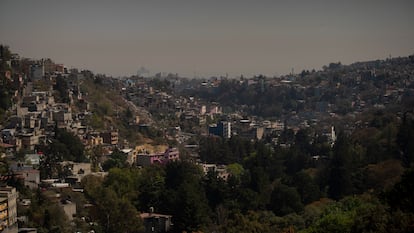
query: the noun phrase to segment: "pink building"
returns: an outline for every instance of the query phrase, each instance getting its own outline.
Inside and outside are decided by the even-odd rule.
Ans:
[[[142,166],[148,166],[154,164],[165,164],[171,161],[175,161],[179,160],[179,152],[177,148],[168,148],[164,153],[144,154],[138,154],[137,159],[137,165]]]

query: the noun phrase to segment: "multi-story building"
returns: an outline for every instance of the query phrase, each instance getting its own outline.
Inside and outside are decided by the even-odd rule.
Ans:
[[[6,187],[0,187],[0,219],[1,225],[0,227],[3,232],[5,229],[14,228],[17,226],[17,203],[18,193],[14,187],[4,186]]]
[[[72,113],[70,111],[60,110],[61,111],[57,111],[53,112],[53,120],[59,124],[57,125],[61,125],[65,126],[69,125],[72,121]]]
[[[8,199],[4,197],[0,197],[0,231],[2,231],[6,228],[8,227]]]
[[[150,213],[144,213],[140,214],[140,216],[143,220],[145,228],[145,232],[147,233],[154,232],[158,233],[165,232],[169,232],[173,226],[172,221],[172,217],[171,215],[167,215],[149,212]]]
[[[230,175],[230,174],[227,170],[227,169],[226,165],[208,164],[201,164],[201,166],[205,175],[206,175],[210,172],[213,172],[217,174],[217,178],[220,178],[226,181]]]
[[[70,161],[63,161],[65,162],[61,162],[61,166],[68,169],[72,174],[71,175],[67,177],[66,182],[73,184],[75,184],[81,181],[83,177],[84,177],[92,173],[92,167],[91,163],[77,163]]]
[[[221,121],[221,122],[215,125],[213,125],[209,126],[209,134],[214,135],[220,136],[224,138],[230,138],[232,134],[231,131],[231,123],[226,121]]]
[[[103,142],[112,145],[117,145],[118,143],[119,138],[118,137],[118,131],[107,131],[109,132],[104,132],[99,135],[103,138]]]
[[[33,81],[34,80],[38,80],[43,78],[45,74],[44,64],[34,64],[30,66],[30,75]]]
[[[89,132],[86,137],[86,142],[88,146],[94,147],[100,145],[102,145],[104,142],[103,138],[102,138],[98,132]]]
[[[39,184],[40,184],[40,171],[29,166],[24,166],[22,167],[17,167],[14,171],[14,172],[18,177],[24,181],[24,183],[25,187],[29,187],[31,189],[37,189]]]
[[[163,153],[143,154],[139,154],[138,153],[136,163],[137,161],[137,165],[142,166],[148,166],[154,164],[163,164],[167,163],[171,161],[175,161],[179,160],[179,152],[177,148],[169,148]]]
[[[35,146],[35,145],[39,144],[39,136],[32,133],[25,133],[20,136],[22,147],[25,149],[33,150]]]
[[[50,74],[58,73],[62,74],[64,71],[64,65],[62,64],[58,64],[54,63],[51,59],[44,59],[43,61],[44,71],[45,73]]]

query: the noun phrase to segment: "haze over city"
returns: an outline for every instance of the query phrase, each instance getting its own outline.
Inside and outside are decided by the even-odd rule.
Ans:
[[[170,72],[189,77],[216,76],[227,74],[231,77],[261,74],[272,76],[286,74],[292,71],[299,72],[304,69],[320,69],[323,65],[339,61],[345,64],[361,61],[411,55],[414,51],[413,1],[255,1],[58,1],[31,1],[1,0],[0,5],[0,40],[22,56],[34,58],[51,58],[70,67],[74,67],[115,76],[126,76],[136,74],[140,67],[145,67],[153,74],[159,72]]]

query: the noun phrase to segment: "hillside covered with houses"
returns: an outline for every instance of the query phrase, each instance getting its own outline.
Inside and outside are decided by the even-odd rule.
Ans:
[[[135,76],[114,78],[84,70],[69,68],[50,59],[33,60],[13,53],[7,45],[0,46],[0,232],[413,232],[414,223],[412,187],[414,156],[413,139],[414,127],[414,56],[349,64],[331,63],[321,69],[280,76],[186,78],[173,74],[159,73],[152,77]]]

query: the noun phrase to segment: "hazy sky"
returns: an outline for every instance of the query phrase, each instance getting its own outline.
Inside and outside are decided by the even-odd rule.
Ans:
[[[25,57],[36,58],[51,58],[58,63],[63,63],[69,67],[86,68],[98,73],[104,73],[115,76],[135,74],[142,65],[153,73],[160,72],[171,72],[190,77],[201,76],[224,75],[228,73],[230,77],[242,75],[249,76],[257,74],[278,75],[289,73],[293,67],[295,72],[299,72],[303,69],[319,69],[326,64],[339,61],[345,64],[360,61],[385,58],[389,56],[406,56],[414,53],[414,0],[392,0],[326,1],[318,0],[288,1],[196,0],[105,1],[77,0],[66,1],[50,0],[23,1],[19,0],[0,0],[0,42],[10,46],[12,50]]]

